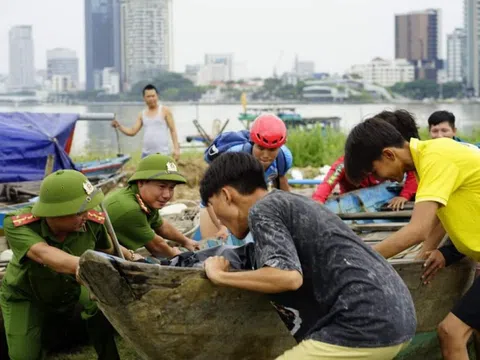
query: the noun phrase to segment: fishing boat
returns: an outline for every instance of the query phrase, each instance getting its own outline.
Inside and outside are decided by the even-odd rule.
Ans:
[[[115,174],[121,171],[125,164],[131,159],[131,155],[121,155],[121,156],[85,162],[76,162],[75,165],[76,168],[91,180],[96,179],[104,178],[110,175]]]
[[[80,275],[82,280],[96,298],[99,306],[120,335],[145,359],[272,359],[295,344],[294,340],[289,334],[266,297],[260,294],[236,289],[215,286],[206,278],[203,270],[196,268],[182,268],[131,262],[89,250],[80,259]],[[413,260],[418,247],[406,251],[389,261],[408,286],[414,300],[417,316],[417,336],[434,333],[437,326],[472,282],[474,274],[474,263],[466,259],[439,272],[429,285],[423,285],[420,278],[423,271],[423,261]],[[416,354],[411,347],[403,353]],[[365,236],[368,231],[356,228]],[[407,359],[417,359],[416,355]]]
[[[82,280],[97,299],[98,305],[121,336],[128,341],[143,359],[206,359],[273,359],[296,343],[283,324],[266,297],[255,293],[229,288],[215,287],[205,276],[203,270],[192,268],[178,268],[123,261],[118,258],[89,250],[81,257],[80,274]]]
[[[296,111],[295,107],[277,106],[270,107],[254,108],[256,107],[244,108],[243,112],[239,114],[238,119],[244,125],[246,129],[249,129],[252,122],[262,113],[273,113],[285,122],[287,128],[302,128],[306,127],[309,128],[316,125],[320,125],[326,128],[331,128],[337,130],[341,129],[339,125],[341,118],[335,116],[325,117],[304,117]]]

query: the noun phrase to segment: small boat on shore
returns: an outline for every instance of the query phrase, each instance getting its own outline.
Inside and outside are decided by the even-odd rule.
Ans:
[[[272,359],[294,345],[295,341],[290,335],[266,297],[260,294],[230,288],[214,286],[206,277],[203,270],[196,268],[182,268],[130,262],[111,256],[88,250],[80,259],[80,276],[93,295],[97,298],[98,305],[118,332],[138,353],[143,359]],[[406,283],[413,297],[417,314],[417,330],[419,334],[433,331],[472,282],[474,274],[474,263],[466,259],[439,272],[430,285],[423,285],[420,278],[423,271],[423,261],[414,261],[415,250],[410,250],[404,257],[390,260],[392,265]]]
[[[266,297],[261,294],[213,285],[205,276],[203,270],[194,268],[179,268],[123,261],[118,258],[89,250],[81,257],[80,274],[82,280],[97,299],[98,305],[118,332],[138,353],[142,358],[159,360],[166,359],[237,359],[252,360],[273,359],[296,343],[285,327]]]
[[[108,158],[104,159],[85,162],[79,162],[75,163],[75,167],[86,176],[91,180],[97,179],[104,178],[113,174],[120,172],[126,163],[131,159],[131,155],[122,155],[115,158]]]
[[[336,116],[318,117],[312,117],[308,118],[303,116],[295,110],[296,108],[289,106],[272,106],[270,107],[244,107],[244,111],[238,115],[238,120],[244,125],[246,129],[250,129],[250,125],[261,113],[272,113],[282,119],[287,127],[288,128],[308,128],[316,125],[320,125],[326,128],[331,128],[337,130],[341,129],[339,125],[341,118]]]

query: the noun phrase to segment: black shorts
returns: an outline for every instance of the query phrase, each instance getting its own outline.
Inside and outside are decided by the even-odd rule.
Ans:
[[[477,277],[474,281],[472,285],[469,289],[453,308],[451,312],[470,327],[480,332],[480,305],[479,307],[480,299],[480,277]]]

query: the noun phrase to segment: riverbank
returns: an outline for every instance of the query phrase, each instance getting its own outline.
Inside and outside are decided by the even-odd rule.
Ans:
[[[264,101],[258,101],[250,100],[248,106],[261,106],[265,107],[280,106],[331,105],[374,105],[386,103],[384,99],[380,99],[378,100],[334,102],[316,102],[301,100],[286,100]],[[462,104],[476,104],[480,103],[480,98],[474,98],[470,99],[426,99],[422,100],[406,99],[395,99],[390,102],[391,105],[417,105],[421,104],[430,105],[437,104],[441,105]],[[43,106],[71,105],[76,106],[117,106],[121,107],[134,106],[144,106],[144,101],[126,101],[122,100],[102,101],[90,101],[72,100],[67,104],[61,103],[42,103]],[[202,106],[206,105],[211,106],[239,105],[239,101],[235,100],[227,101],[222,100],[213,102],[208,101],[165,101],[164,104],[168,106]]]

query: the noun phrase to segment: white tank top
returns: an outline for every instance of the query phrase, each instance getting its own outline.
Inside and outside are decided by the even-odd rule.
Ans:
[[[157,153],[168,155],[170,154],[169,139],[169,130],[165,118],[162,105],[160,105],[155,116],[149,117],[146,109],[142,113],[142,119],[144,130],[143,144],[142,153],[146,155]]]

